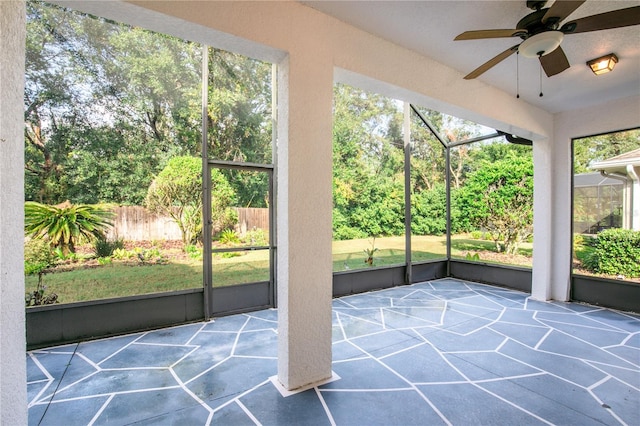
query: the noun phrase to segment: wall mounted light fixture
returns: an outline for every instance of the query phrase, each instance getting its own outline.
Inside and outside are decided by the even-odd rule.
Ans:
[[[587,64],[590,67],[594,74],[599,75],[612,71],[618,61],[618,57],[614,53],[610,53],[610,54],[588,61]]]

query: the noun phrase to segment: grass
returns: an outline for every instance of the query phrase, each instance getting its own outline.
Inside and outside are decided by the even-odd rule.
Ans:
[[[133,266],[114,262],[107,265],[91,268],[76,269],[69,271],[48,273],[43,276],[43,283],[46,287],[46,295],[52,292],[58,294],[60,302],[65,303],[144,294],[202,287],[202,265],[175,263],[156,265],[145,265]],[[35,290],[38,280],[37,276],[27,276],[25,284],[27,292]]]
[[[374,255],[374,267],[397,265],[405,263],[405,236],[389,237],[373,239],[357,239],[341,241],[334,241],[332,247],[334,272],[370,268],[365,262],[366,257],[364,250],[372,248],[372,243],[377,250]],[[431,260],[446,257],[446,241],[444,236],[413,236],[412,241],[412,257],[413,261]]]
[[[79,268],[68,271],[48,273],[43,278],[47,294],[52,292],[58,294],[60,303],[65,303],[197,288],[202,288],[202,261],[192,259],[169,256],[169,263],[157,265],[133,265],[115,261],[89,268]],[[333,242],[333,271],[355,270],[369,268],[364,250],[372,248],[372,243],[377,250],[374,255],[374,267],[378,267],[405,264],[405,236],[384,238],[370,239],[358,239]],[[247,251],[239,256],[230,257],[214,256],[213,267],[213,285],[217,287],[245,283],[269,280],[269,251]],[[412,241],[412,261],[423,261],[446,258],[446,238],[442,236],[413,236]],[[485,254],[494,250],[493,242],[473,239],[466,235],[452,237],[452,257],[465,258],[466,254],[472,252],[480,252],[481,261],[497,261],[494,259],[487,259]],[[26,276],[26,292],[35,290],[38,280],[37,276]],[[531,257],[532,244],[523,247],[520,254]]]

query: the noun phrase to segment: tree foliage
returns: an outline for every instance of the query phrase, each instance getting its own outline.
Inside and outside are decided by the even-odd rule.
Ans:
[[[508,254],[515,254],[520,244],[532,235],[533,229],[533,164],[530,156],[510,156],[491,163],[486,162],[479,168],[470,174],[461,190],[457,193],[456,200],[461,216],[467,217],[471,225],[477,228],[486,230],[494,241],[498,252],[504,251]]]
[[[148,189],[145,204],[150,210],[171,217],[176,223],[180,229],[184,246],[195,243],[201,238],[202,228],[202,160],[196,157],[182,156],[172,158],[165,167],[152,182]],[[211,174],[212,186],[212,221],[217,224],[224,220],[227,208],[235,202],[235,193],[226,178],[218,170],[213,169]]]
[[[588,166],[594,161],[600,161],[640,148],[640,129],[612,133],[579,139],[574,142],[574,172],[577,174],[581,173],[594,172]]]
[[[334,226],[334,239],[362,238],[370,236],[398,235],[404,232],[404,211],[403,144],[400,130],[402,117],[393,101],[382,96],[368,93],[345,85],[336,85],[334,92],[333,162]]]
[[[52,204],[68,199],[75,203],[111,202],[121,204],[140,204],[145,200],[148,185],[173,156],[199,155],[201,140],[201,91],[202,45],[95,17],[38,1],[28,1],[27,7],[26,85],[25,96],[25,185],[26,199]],[[218,159],[271,164],[271,65],[210,47],[210,69],[208,118],[210,157]],[[233,184],[241,205],[264,207],[267,202],[265,197],[257,198],[254,194],[260,191],[266,194],[268,182],[264,176],[242,175]]]
[[[592,250],[585,260],[585,267],[594,272],[612,275],[619,275],[629,277],[640,277],[640,231],[624,229],[610,229],[599,232],[591,244]]]

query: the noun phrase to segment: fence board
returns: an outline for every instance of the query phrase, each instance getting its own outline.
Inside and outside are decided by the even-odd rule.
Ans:
[[[140,206],[120,206],[113,209],[116,215],[113,228],[109,232],[107,236],[110,238],[120,238],[133,241],[172,240],[181,240],[181,233],[179,228],[175,222],[169,217],[155,214]]]
[[[181,240],[181,232],[176,223],[169,217],[153,213],[141,206],[119,206],[114,209],[115,216],[114,225],[107,233],[107,237],[111,239],[117,238],[132,241],[175,240]],[[269,210],[265,208],[236,208],[238,215],[238,223],[235,230],[242,236],[248,231],[255,229],[262,229],[268,232],[269,228]]]
[[[240,235],[244,235],[248,231],[255,229],[262,229],[269,232],[269,208],[236,208],[238,215],[238,220],[237,231]]]

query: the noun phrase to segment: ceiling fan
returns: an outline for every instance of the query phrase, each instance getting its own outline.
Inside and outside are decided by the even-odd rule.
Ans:
[[[544,8],[548,0],[526,0],[527,7],[534,11],[523,18],[518,22],[515,29],[496,29],[467,31],[457,36],[454,40],[468,40],[513,37],[520,37],[523,41],[509,48],[483,64],[464,77],[464,79],[474,79],[517,52],[527,57],[538,57],[542,68],[548,77],[558,74],[570,67],[569,61],[560,45],[565,35],[610,29],[640,24],[640,6],[636,6],[588,16],[561,24],[566,18],[583,4],[587,0],[557,0],[548,8]]]

